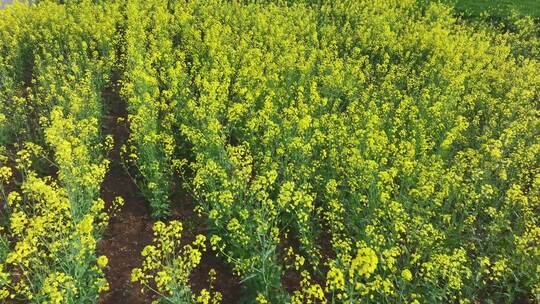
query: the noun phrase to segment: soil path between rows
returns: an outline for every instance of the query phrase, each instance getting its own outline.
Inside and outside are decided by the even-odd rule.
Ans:
[[[153,234],[152,227],[154,221],[151,217],[147,203],[123,164],[121,156],[121,148],[126,142],[129,136],[129,127],[127,123],[127,115],[126,102],[120,95],[120,83],[115,76],[102,95],[106,109],[104,132],[113,136],[114,140],[114,147],[109,156],[111,162],[101,190],[101,198],[110,204],[118,195],[124,199],[124,204],[117,214],[112,215],[107,229],[98,245],[97,255],[107,255],[109,262],[104,271],[110,286],[110,290],[101,297],[100,304],[134,304],[151,303],[156,296],[148,291],[142,294],[140,285],[131,282],[131,270],[141,265],[142,261],[141,252],[145,246],[151,243]],[[208,273],[212,268],[218,273],[214,285],[215,290],[221,292],[223,297],[222,303],[238,303],[241,289],[239,279],[233,275],[229,266],[211,252],[207,252],[203,256],[201,263],[193,272],[190,281],[193,291],[197,293],[204,288],[208,288]],[[204,219],[199,218],[193,211],[194,204],[190,197],[181,191],[177,191],[171,195],[171,216],[169,220],[180,220],[184,226],[182,240],[184,244],[193,240],[196,234],[206,234],[207,230]]]
[[[100,303],[114,304],[129,303],[151,303],[151,295],[143,295],[140,291],[140,286],[131,283],[131,269],[139,267],[142,261],[140,253],[145,246],[151,243],[153,221],[150,217],[146,202],[142,197],[138,188],[122,165],[120,149],[129,136],[129,129],[127,125],[127,114],[126,105],[118,92],[120,88],[118,80],[113,80],[103,94],[103,99],[106,106],[105,132],[112,135],[114,139],[114,147],[109,156],[111,161],[109,170],[104,180],[101,191],[101,197],[108,203],[112,202],[118,195],[124,199],[124,204],[117,214],[112,215],[108,227],[98,247],[98,254],[107,256],[109,261],[108,266],[104,270],[111,289],[102,298]]]

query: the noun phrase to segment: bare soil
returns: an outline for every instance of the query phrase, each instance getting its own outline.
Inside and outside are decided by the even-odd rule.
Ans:
[[[131,282],[131,270],[141,265],[142,261],[141,252],[145,246],[152,242],[152,226],[154,222],[150,215],[148,204],[142,196],[138,188],[122,164],[120,149],[129,136],[129,127],[127,123],[127,112],[125,102],[119,94],[119,86],[118,81],[112,81],[112,85],[103,92],[104,103],[108,106],[104,133],[113,135],[115,146],[110,156],[111,164],[102,186],[101,197],[108,203],[112,202],[116,196],[121,196],[124,200],[124,204],[117,214],[112,216],[108,228],[98,246],[98,255],[107,255],[109,262],[105,270],[106,277],[110,285],[110,290],[102,296],[100,303],[107,304],[128,304],[151,303],[157,296],[147,290],[143,293],[140,285]],[[217,273],[217,278],[214,284],[214,289],[222,293],[223,299],[222,303],[238,303],[241,295],[239,279],[233,275],[230,267],[212,252],[208,252],[203,255],[201,264],[194,270],[190,280],[193,291],[197,293],[204,288],[208,288],[208,272],[213,268]],[[184,224],[185,230],[182,237],[184,243],[193,240],[196,234],[206,234],[207,230],[204,219],[199,217],[193,212],[194,204],[188,195],[179,191],[171,196],[171,220],[180,220]],[[119,123],[118,118],[122,118],[123,122]]]

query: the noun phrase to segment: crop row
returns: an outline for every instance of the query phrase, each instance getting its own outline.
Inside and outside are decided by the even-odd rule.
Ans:
[[[116,23],[119,19],[114,17],[119,11],[116,5],[95,5],[90,2],[82,2],[77,5],[60,5],[48,1],[30,6],[17,4],[14,8],[0,12],[0,77],[2,82],[0,89],[2,118],[0,122],[2,179],[2,242],[0,260],[0,301],[30,301],[34,303],[95,303],[101,292],[108,288],[102,269],[108,263],[105,256],[96,257],[96,246],[107,223],[109,216],[103,200],[99,198],[100,186],[108,167],[107,152],[112,147],[112,138],[102,136],[103,105],[100,97],[115,61]],[[122,203],[119,198],[113,206]]]

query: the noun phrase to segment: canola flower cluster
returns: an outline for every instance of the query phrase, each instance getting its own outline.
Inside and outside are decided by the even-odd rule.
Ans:
[[[18,4],[8,10],[0,11],[0,60],[2,80],[0,106],[3,116],[0,126],[2,210],[2,217],[7,220],[2,226],[2,254],[0,262],[0,302],[11,300],[22,302],[59,304],[64,303],[96,303],[100,294],[109,288],[102,269],[108,264],[105,256],[96,257],[96,247],[102,233],[108,222],[110,210],[106,210],[105,203],[98,194],[109,164],[106,155],[112,147],[112,138],[101,135],[101,127],[103,112],[101,94],[115,62],[116,26],[118,8],[113,5],[97,5],[89,1],[62,5],[49,1],[41,1],[33,6]],[[111,204],[116,208],[123,202],[120,198]]]
[[[166,224],[158,220],[153,227],[154,232],[153,245],[147,245],[143,250],[141,254],[144,259],[141,268],[134,268],[130,279],[134,282],[138,282],[143,285],[143,290],[148,289],[159,294],[161,298],[155,303],[196,303],[209,304],[220,303],[221,299],[221,294],[212,290],[202,289],[198,295],[192,293],[189,281],[190,276],[193,270],[200,264],[203,253],[206,251],[206,237],[203,235],[197,235],[192,243],[182,246],[182,235],[183,227],[181,222],[177,221],[172,221]],[[211,273],[210,276],[211,280],[216,275]]]
[[[487,22],[458,20],[449,6],[412,0],[374,1],[155,1],[150,4],[128,0],[128,37],[138,37],[127,43],[133,54],[127,85],[133,92],[142,84],[135,105],[143,98],[153,113],[139,112],[133,119],[160,126],[155,132],[161,159],[155,163],[171,164],[198,202],[197,211],[209,218],[211,248],[232,266],[246,288],[246,297],[257,303],[428,303],[539,300],[539,177],[538,106],[540,85],[537,29],[532,18],[516,18],[507,29]],[[291,270],[300,276],[299,290],[288,291],[282,279]],[[139,150],[138,159],[147,157]]]

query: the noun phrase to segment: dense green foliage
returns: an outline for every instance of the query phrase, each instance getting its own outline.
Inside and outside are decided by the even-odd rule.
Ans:
[[[470,14],[478,15],[486,12],[500,16],[509,16],[512,10],[513,10],[523,15],[532,15],[530,16],[540,17],[540,2],[535,0],[479,0],[472,1],[470,0],[454,0],[452,1],[447,1],[448,3],[455,4],[457,10]]]
[[[52,296],[38,288],[55,279],[60,303],[95,303],[102,279],[93,250],[103,223],[98,190],[108,164],[104,154],[111,141],[101,135],[103,101],[99,96],[116,62],[123,62],[123,96],[127,102],[130,137],[122,153],[155,217],[166,219],[170,212],[170,193],[180,186],[193,196],[198,214],[207,220],[209,248],[229,264],[245,287],[244,298],[247,303],[487,303],[540,302],[540,34],[534,19],[513,17],[502,26],[480,20],[458,20],[452,8],[439,3],[410,0],[273,1],[163,0],[153,1],[129,0],[101,4],[88,1],[59,5],[46,1],[31,7],[17,6],[0,13],[0,110],[0,133],[5,155],[0,178],[13,182],[10,152],[36,159],[36,169],[20,169],[23,181],[18,187],[27,207],[17,204],[7,186],[1,189],[9,222],[4,226],[9,238],[2,238],[0,286],[4,296],[12,294],[39,302]],[[188,279],[206,249],[205,235],[188,245],[180,246],[181,223],[173,221],[168,226],[158,221],[154,243],[143,250],[144,264],[133,272],[133,279],[160,293],[162,303],[218,302],[219,292],[191,293]],[[18,250],[34,232],[35,212],[25,220],[17,220],[25,211],[50,200],[58,203],[59,209],[42,209],[70,225],[55,228],[79,241],[82,232],[91,233],[94,244],[82,243],[88,255],[76,265],[77,272],[41,267],[45,258],[38,249],[35,259],[24,259]],[[30,276],[32,290],[22,289],[9,279],[21,263]],[[41,177],[47,160],[53,161],[59,176]],[[284,277],[294,273],[298,278],[296,286],[284,285]],[[73,249],[80,243],[55,244],[53,248]]]

